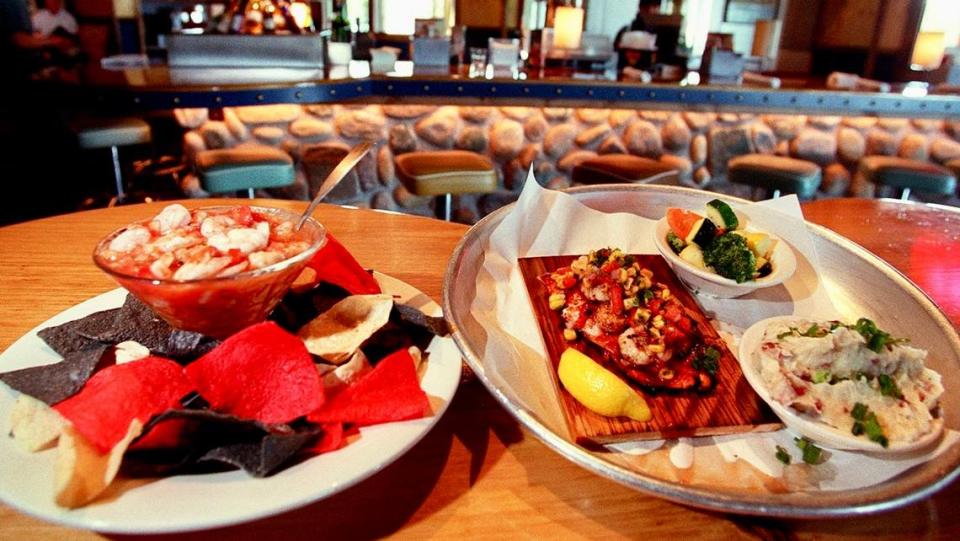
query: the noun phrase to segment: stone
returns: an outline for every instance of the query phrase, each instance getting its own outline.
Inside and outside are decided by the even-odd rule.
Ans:
[[[717,174],[724,173],[727,169],[727,162],[734,157],[754,152],[749,128],[744,126],[722,127],[717,126],[710,129],[707,136],[708,140],[708,151],[710,170]]]
[[[597,124],[607,121],[610,115],[609,110],[605,109],[589,108],[578,108],[576,111],[576,117],[582,122],[589,125]]]
[[[571,115],[573,109],[567,108],[544,107],[542,111],[545,118],[550,121],[566,121]]]
[[[393,198],[400,207],[404,209],[413,209],[419,207],[423,208],[429,205],[433,198],[429,196],[417,196],[408,191],[402,184],[398,184],[393,191]]]
[[[293,160],[297,163],[301,160],[302,154],[302,147],[298,140],[292,139],[285,139],[281,144],[281,148],[290,155]]]
[[[663,111],[639,111],[639,116],[643,119],[658,124],[666,122],[675,113]]]
[[[226,125],[223,121],[208,121],[199,128],[199,133],[203,140],[206,148],[211,150],[233,147],[235,140]]]
[[[690,129],[680,116],[675,114],[671,116],[669,120],[662,127],[661,134],[664,147],[668,150],[675,151],[684,150],[689,146],[692,136]]]
[[[493,212],[502,207],[515,202],[518,198],[519,194],[508,191],[499,191],[491,193],[485,194],[479,197],[477,205],[478,211],[484,216]]]
[[[662,142],[659,129],[650,122],[643,120],[639,120],[630,125],[625,131],[623,138],[628,151],[633,154],[646,157],[657,158],[661,155],[663,151]]]
[[[851,182],[851,175],[845,166],[839,163],[834,163],[824,167],[822,175],[822,181],[818,191],[828,196],[837,197],[843,196],[850,188]]]
[[[233,137],[237,141],[243,141],[249,138],[250,134],[249,130],[246,125],[242,122],[232,108],[224,108],[224,122]]]
[[[922,161],[927,161],[929,157],[928,144],[927,136],[917,133],[910,133],[903,137],[898,148],[897,155],[902,158],[917,160]]]
[[[837,151],[839,159],[843,162],[848,163],[854,163],[861,159],[866,153],[866,140],[863,136],[860,131],[849,127],[841,127],[837,133]]]
[[[276,145],[282,141],[286,134],[284,130],[275,126],[258,126],[253,129],[253,136],[265,144],[272,145]]]
[[[557,166],[558,169],[566,173],[570,173],[576,165],[586,160],[597,156],[597,153],[589,150],[573,150],[564,156],[558,161]]]
[[[508,161],[505,165],[503,173],[504,177],[504,187],[509,190],[513,190],[518,191],[522,189],[527,173],[527,169],[519,158]]]
[[[543,145],[544,151],[550,158],[558,158],[566,153],[572,148],[577,132],[576,126],[572,124],[561,124],[552,127],[546,132]]]
[[[406,124],[395,124],[390,128],[388,138],[388,143],[394,154],[401,154],[413,151],[417,149],[417,140],[416,136]]]
[[[320,185],[341,160],[349,153],[347,146],[339,143],[322,143],[305,147],[302,153],[301,166],[306,176],[311,198],[315,194]],[[325,201],[336,204],[349,203],[355,202],[362,193],[359,182],[357,171],[353,170],[326,196]]]
[[[693,177],[693,182],[697,187],[702,188],[708,186],[712,180],[712,176],[709,170],[705,166],[701,166],[694,172]]]
[[[545,185],[545,182],[557,175],[558,171],[553,163],[545,160],[535,165],[534,172],[535,177],[541,185]]]
[[[866,155],[894,155],[897,150],[896,138],[888,132],[877,129],[872,129],[867,136],[866,145]]]
[[[386,191],[377,192],[371,199],[371,203],[370,204],[373,209],[384,210],[393,210],[394,206],[394,202],[390,193]]]
[[[508,118],[519,121],[523,121],[531,115],[533,111],[533,109],[529,107],[515,106],[505,106],[499,108],[501,113]]]
[[[467,121],[474,123],[484,123],[494,114],[494,107],[480,106],[460,106],[459,111],[460,117]]]
[[[767,154],[774,154],[776,147],[777,139],[772,129],[762,122],[754,122],[751,127],[753,145],[756,153]]]
[[[535,162],[541,158],[541,150],[537,145],[529,144],[521,152],[518,157],[519,165],[525,170],[529,169]]]
[[[608,118],[609,125],[615,129],[620,129],[636,118],[637,114],[634,110],[624,109],[615,109],[610,111]]]
[[[690,129],[696,133],[703,133],[708,130],[716,119],[716,115],[713,113],[685,112],[681,115],[688,125]]]
[[[944,121],[937,119],[924,119],[917,118],[911,119],[911,123],[916,130],[925,133],[940,131],[944,128]]]
[[[802,115],[764,115],[762,118],[765,123],[770,126],[776,136],[780,139],[791,139],[795,138],[806,121],[806,117]]]
[[[379,187],[377,156],[369,152],[362,157],[353,170],[356,172],[360,189],[364,192],[370,192]]]
[[[877,122],[878,127],[882,129],[895,134],[900,132],[908,126],[909,120],[905,118],[880,118]]]
[[[945,125],[946,131],[955,139],[960,140],[960,120],[946,120]]]
[[[388,117],[398,119],[412,119],[421,117],[436,110],[436,106],[424,105],[383,105],[382,108],[384,114]]]
[[[367,108],[355,110],[343,110],[335,118],[335,123],[337,130],[341,136],[348,138],[360,139],[372,141],[378,141],[384,138],[385,119],[382,115]]]
[[[546,188],[556,190],[561,190],[570,187],[571,183],[568,177],[561,175],[556,175],[548,180],[545,186]]]
[[[815,128],[827,131],[831,131],[838,126],[841,120],[841,116],[809,116],[808,121],[809,125]]]
[[[300,105],[288,104],[278,104],[274,105],[257,105],[251,106],[235,107],[234,110],[241,121],[247,124],[270,124],[287,123],[293,121],[301,115],[302,111]]]
[[[524,133],[523,128],[520,123],[514,120],[506,119],[501,119],[493,124],[490,131],[490,147],[493,154],[496,158],[503,160],[508,160],[517,156],[523,147],[524,141]]]
[[[620,139],[620,138],[615,135],[611,135],[604,140],[600,145],[597,150],[599,154],[624,154],[628,151]]]
[[[825,165],[831,163],[836,160],[837,146],[837,140],[834,136],[815,129],[807,128],[802,131],[791,143],[791,154],[797,158],[807,160],[821,165]]]
[[[739,115],[735,113],[720,113],[717,117],[717,121],[724,124],[738,124],[741,120]]]
[[[585,148],[595,145],[612,131],[608,124],[604,123],[595,125],[580,132],[575,139],[576,144]]]
[[[328,122],[321,121],[309,116],[305,116],[296,120],[290,124],[289,129],[291,134],[307,142],[321,142],[330,139],[333,135],[333,126]]]
[[[195,163],[195,158],[197,153],[206,150],[206,145],[202,136],[196,131],[189,131],[183,134],[183,152],[187,163]]]
[[[178,124],[185,129],[194,129],[199,127],[209,119],[208,109],[204,108],[178,108],[173,111],[174,117]]]
[[[462,129],[456,139],[455,146],[458,149],[467,150],[479,153],[483,153],[486,149],[488,142],[486,131],[481,127],[474,125],[468,125]]]
[[[333,105],[315,104],[317,105],[306,105],[305,108],[309,113],[315,116],[322,118],[328,118],[333,116],[335,111]]]
[[[441,148],[451,148],[453,144],[455,135],[458,125],[458,120],[455,113],[446,108],[436,110],[433,114],[418,121],[415,126],[415,131],[418,136],[429,143]]]
[[[377,153],[377,170],[379,179],[382,185],[389,186],[395,177],[395,166],[392,152],[388,146],[382,146]]]
[[[739,112],[738,117],[740,121],[747,121],[755,119],[757,115],[752,113],[740,113]]]
[[[690,152],[691,162],[699,166],[705,163],[708,157],[708,145],[706,136],[703,134],[696,134],[691,141]]]
[[[877,124],[877,117],[871,117],[861,116],[859,117],[845,117],[842,121],[842,125],[853,128],[858,130],[865,131],[873,127]]]
[[[690,160],[684,157],[668,154],[664,154],[659,158],[659,162],[677,171],[678,179],[682,182],[689,183],[691,179],[693,170],[693,166]]]
[[[950,139],[940,137],[933,140],[930,147],[930,155],[936,162],[944,163],[953,159],[960,158],[960,143]]]
[[[780,156],[788,157],[790,154],[790,141],[786,140],[782,140],[777,143],[774,153],[775,155]]]
[[[548,124],[541,114],[535,114],[527,119],[524,124],[524,133],[526,138],[531,142],[538,142],[542,140],[549,126]]]

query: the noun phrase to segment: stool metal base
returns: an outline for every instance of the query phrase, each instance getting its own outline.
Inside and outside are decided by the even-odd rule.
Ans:
[[[122,178],[121,168],[118,151],[118,147],[115,145],[110,147],[112,157],[114,173],[115,187],[118,200],[122,200],[125,195]]]

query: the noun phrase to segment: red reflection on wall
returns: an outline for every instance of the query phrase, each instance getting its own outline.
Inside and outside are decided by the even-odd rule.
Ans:
[[[916,237],[911,247],[909,255],[911,273],[910,277],[917,285],[931,296],[944,311],[956,326],[960,326],[960,239],[934,231],[926,231]]]

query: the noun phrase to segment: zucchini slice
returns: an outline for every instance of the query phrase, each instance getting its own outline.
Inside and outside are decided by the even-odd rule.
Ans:
[[[672,230],[667,233],[666,239],[667,243],[671,249],[674,253],[678,254],[686,247],[686,243],[676,234]]]
[[[714,199],[707,203],[706,208],[706,214],[709,219],[724,229],[730,231],[738,229],[739,225],[739,220],[733,209],[726,203],[718,199]]]
[[[695,244],[689,244],[680,252],[679,257],[699,268],[704,269],[706,268],[704,263],[702,250]]]
[[[706,248],[711,245],[717,236],[718,230],[715,224],[709,218],[705,218],[697,221],[691,229],[687,236],[684,240],[689,244],[695,244],[702,248]]]

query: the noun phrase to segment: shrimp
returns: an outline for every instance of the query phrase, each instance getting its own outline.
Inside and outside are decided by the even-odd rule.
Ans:
[[[225,256],[223,257],[216,257],[203,261],[184,263],[173,275],[174,280],[193,280],[211,277],[215,275],[230,265],[232,259]]]
[[[279,262],[285,259],[284,255],[282,253],[275,251],[257,251],[249,254],[248,258],[250,265],[254,268],[262,268]]]
[[[110,241],[109,250],[117,252],[129,252],[146,243],[150,240],[151,234],[149,230],[142,226],[134,226],[125,230]]]
[[[226,253],[232,250],[237,250],[245,255],[262,249],[267,246],[269,239],[269,225],[266,232],[258,224],[258,228],[238,228],[229,230],[224,233],[215,234],[208,238],[208,244],[222,253]]]
[[[204,237],[209,238],[214,235],[225,233],[227,230],[236,225],[236,221],[230,217],[225,215],[215,215],[201,220],[200,232]]]
[[[165,234],[179,227],[189,224],[191,218],[189,210],[182,205],[178,204],[172,204],[164,208],[150,223],[150,229],[156,231],[161,234]]]

